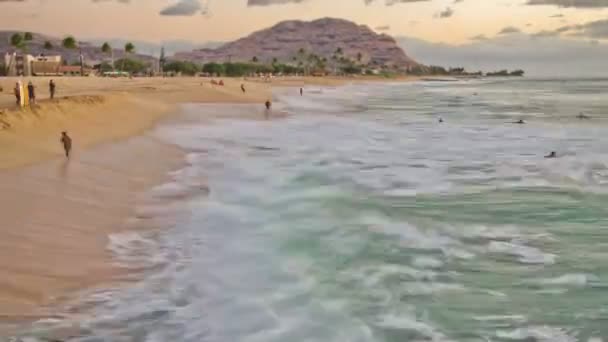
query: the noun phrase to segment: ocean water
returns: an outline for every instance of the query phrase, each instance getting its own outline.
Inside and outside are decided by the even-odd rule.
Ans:
[[[118,341],[292,342],[437,341],[608,341],[608,80],[538,80],[521,79],[357,85],[335,88],[310,88],[301,98],[294,89],[275,93],[275,105],[290,115],[283,119],[263,120],[263,111],[255,105],[185,105],[182,119],[159,127],[153,135],[182,147],[188,154],[188,166],[172,174],[173,181],[151,190],[140,206],[133,223],[152,229],[111,236],[109,247],[121,265],[144,270],[144,278],[131,285],[91,291],[54,318],[37,322],[23,329],[24,341],[61,336],[62,340],[85,342]],[[201,120],[211,114],[228,113],[232,116],[259,111],[260,120],[218,119],[211,123]],[[585,120],[575,118],[581,112],[591,117]],[[559,158],[544,159],[553,150]],[[512,124],[522,118],[526,125]]]

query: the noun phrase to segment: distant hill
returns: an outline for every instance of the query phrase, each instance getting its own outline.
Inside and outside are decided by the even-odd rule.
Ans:
[[[344,58],[364,64],[370,64],[380,66],[389,66],[404,69],[418,64],[401,49],[393,38],[385,34],[378,34],[366,26],[340,19],[326,18],[309,22],[299,21],[287,21],[281,22],[270,28],[255,32],[248,36],[213,49],[208,48],[176,53],[173,58],[179,60],[193,61],[198,63],[236,61],[242,62],[256,60],[269,64],[274,59],[283,62],[295,61],[302,57],[303,53],[307,55],[313,54],[328,60],[339,58]]]
[[[37,33],[33,33],[33,39],[30,41],[26,41],[23,48],[18,49],[10,44],[10,39],[13,34],[18,33],[24,34],[23,32],[9,31],[0,31],[0,53],[2,57],[6,52],[10,53],[20,51],[35,55],[43,54],[48,55],[62,55],[64,59],[71,63],[79,61],[79,49],[66,49],[62,47],[62,39]],[[104,61],[110,60],[110,56],[101,52],[101,44],[95,45],[88,42],[82,42],[81,45],[84,59],[87,64],[95,64]],[[128,57],[146,61],[155,61],[154,57],[144,54],[136,53]],[[115,60],[125,56],[124,49],[113,48]],[[45,48],[45,42],[50,42],[53,47],[49,49]]]

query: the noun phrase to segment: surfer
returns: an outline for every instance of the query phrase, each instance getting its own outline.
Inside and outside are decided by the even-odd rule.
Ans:
[[[49,82],[49,85],[50,99],[54,99],[56,87],[55,81],[51,79]]]
[[[557,157],[556,152],[552,151],[549,155],[545,156],[545,158],[555,158]]]
[[[580,119],[590,119],[590,117],[586,115],[581,112],[578,116],[577,114],[577,118]]]
[[[519,119],[518,121],[512,123],[517,124],[525,124],[524,120],[523,119]]]
[[[16,83],[14,90],[14,94],[16,98],[16,102],[17,106],[20,106],[21,104],[21,88],[19,83]]]
[[[443,123],[444,122],[442,118],[439,118],[439,123]]]
[[[72,140],[68,135],[66,131],[62,132],[61,140],[60,140],[63,145],[66,157],[67,159],[68,157],[69,159],[72,146]]]
[[[30,80],[30,82],[28,82],[27,90],[28,88],[28,93],[30,104],[35,104],[36,100],[35,99],[35,89],[33,84]]]

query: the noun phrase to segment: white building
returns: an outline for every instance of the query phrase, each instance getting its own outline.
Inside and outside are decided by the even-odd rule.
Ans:
[[[45,76],[60,75],[60,68],[62,64],[62,57],[58,55],[54,56],[48,56],[42,55],[36,56],[28,55],[22,55],[15,53],[6,53],[4,59],[4,63],[7,70],[7,76]]]

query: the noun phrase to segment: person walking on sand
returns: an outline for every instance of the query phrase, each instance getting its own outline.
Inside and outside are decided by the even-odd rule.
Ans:
[[[33,84],[30,80],[30,82],[28,82],[28,87],[27,85],[29,100],[30,98],[30,105],[35,104],[36,100],[35,95],[35,89]]]
[[[300,95],[303,96],[303,88],[300,88]]]
[[[66,158],[69,158],[72,146],[72,140],[68,135],[66,131],[62,132],[61,140],[60,140],[63,145],[65,153]]]
[[[14,89],[14,94],[16,98],[16,105],[19,106],[21,105],[21,87],[19,83],[17,82]]]
[[[50,98],[51,100],[54,99],[56,87],[55,81],[51,79],[49,82],[49,86]]]
[[[246,93],[246,90],[244,84],[241,84],[241,89],[243,93]]]

